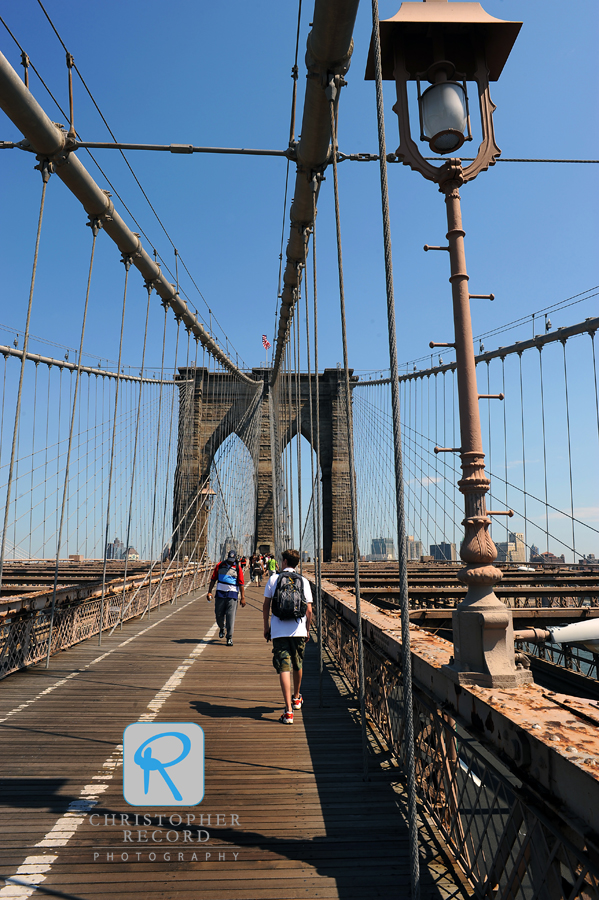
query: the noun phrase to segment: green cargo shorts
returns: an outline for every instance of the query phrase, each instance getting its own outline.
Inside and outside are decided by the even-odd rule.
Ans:
[[[307,637],[279,637],[272,640],[273,666],[278,674],[285,672],[298,671],[302,669],[304,651],[307,640]]]

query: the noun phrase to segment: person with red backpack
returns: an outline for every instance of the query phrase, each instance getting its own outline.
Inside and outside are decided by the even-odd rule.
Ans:
[[[212,590],[217,583],[217,589],[214,597],[216,621],[219,627],[219,638],[225,637],[225,623],[226,625],[226,639],[227,646],[233,646],[233,635],[238,596],[242,607],[246,604],[244,592],[244,579],[243,572],[238,562],[235,551],[230,551],[226,559],[217,564],[212,574],[207,598],[209,602],[213,599]]]
[[[267,642],[272,639],[273,665],[279,676],[281,689],[285,703],[285,708],[278,721],[287,725],[293,724],[294,711],[302,708],[303,700],[300,690],[302,675],[304,649],[308,639],[312,613],[312,595],[309,581],[294,570],[301,559],[297,550],[289,549],[282,552],[283,570],[279,575],[273,573],[267,583],[264,594],[265,598],[263,606],[264,636]],[[291,674],[293,670],[293,696],[291,692]]]

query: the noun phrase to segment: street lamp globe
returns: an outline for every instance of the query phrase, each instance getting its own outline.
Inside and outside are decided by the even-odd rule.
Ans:
[[[464,134],[468,121],[466,93],[462,85],[452,81],[446,81],[431,85],[422,95],[420,99],[422,124],[423,128],[422,139],[428,141],[430,149],[436,153],[443,154],[454,151],[460,148],[466,138]]]

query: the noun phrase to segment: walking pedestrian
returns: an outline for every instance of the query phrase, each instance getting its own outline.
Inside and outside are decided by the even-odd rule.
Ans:
[[[288,549],[282,553],[283,570],[279,575],[275,573],[270,577],[265,587],[263,610],[264,636],[267,642],[272,640],[273,665],[278,674],[285,705],[283,713],[278,721],[289,726],[293,724],[294,711],[302,708],[303,700],[300,690],[302,678],[304,649],[308,638],[312,614],[312,596],[309,581],[295,571],[300,559],[298,550]],[[293,672],[293,695],[291,689],[291,672]]]
[[[224,638],[226,633],[226,645],[233,646],[233,636],[238,597],[243,608],[246,604],[244,592],[244,579],[243,572],[238,562],[235,551],[230,551],[226,559],[217,564],[212,574],[207,597],[208,601],[213,599],[212,590],[217,583],[217,589],[214,596],[216,621],[219,627],[219,637]]]
[[[260,556],[254,556],[251,566],[251,573],[252,581],[261,586],[262,582],[262,578],[264,573],[264,568]]]

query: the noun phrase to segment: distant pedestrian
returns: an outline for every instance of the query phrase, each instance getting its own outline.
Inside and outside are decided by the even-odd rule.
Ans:
[[[262,578],[264,573],[264,568],[260,557],[256,555],[253,559],[251,567],[251,575],[252,581],[261,586],[262,582]]]
[[[244,582],[243,572],[238,562],[235,551],[231,551],[226,559],[217,564],[212,574],[207,599],[212,600],[213,587],[218,584],[214,598],[215,602],[215,613],[216,621],[219,627],[219,637],[224,638],[226,633],[226,642],[228,646],[233,646],[233,636],[238,597],[240,597],[241,606],[245,607]]]
[[[274,555],[269,558],[267,565],[268,573],[269,573],[269,577],[277,573],[278,567]]]
[[[283,569],[280,575],[272,574],[265,588],[263,609],[264,629],[264,636],[267,642],[272,640],[273,665],[279,676],[285,707],[278,721],[287,725],[293,724],[294,710],[300,710],[304,702],[300,691],[302,676],[304,650],[308,638],[312,614],[312,596],[309,581],[294,570],[301,559],[297,550],[289,549],[282,553]],[[291,690],[291,672],[293,672],[293,696]]]

